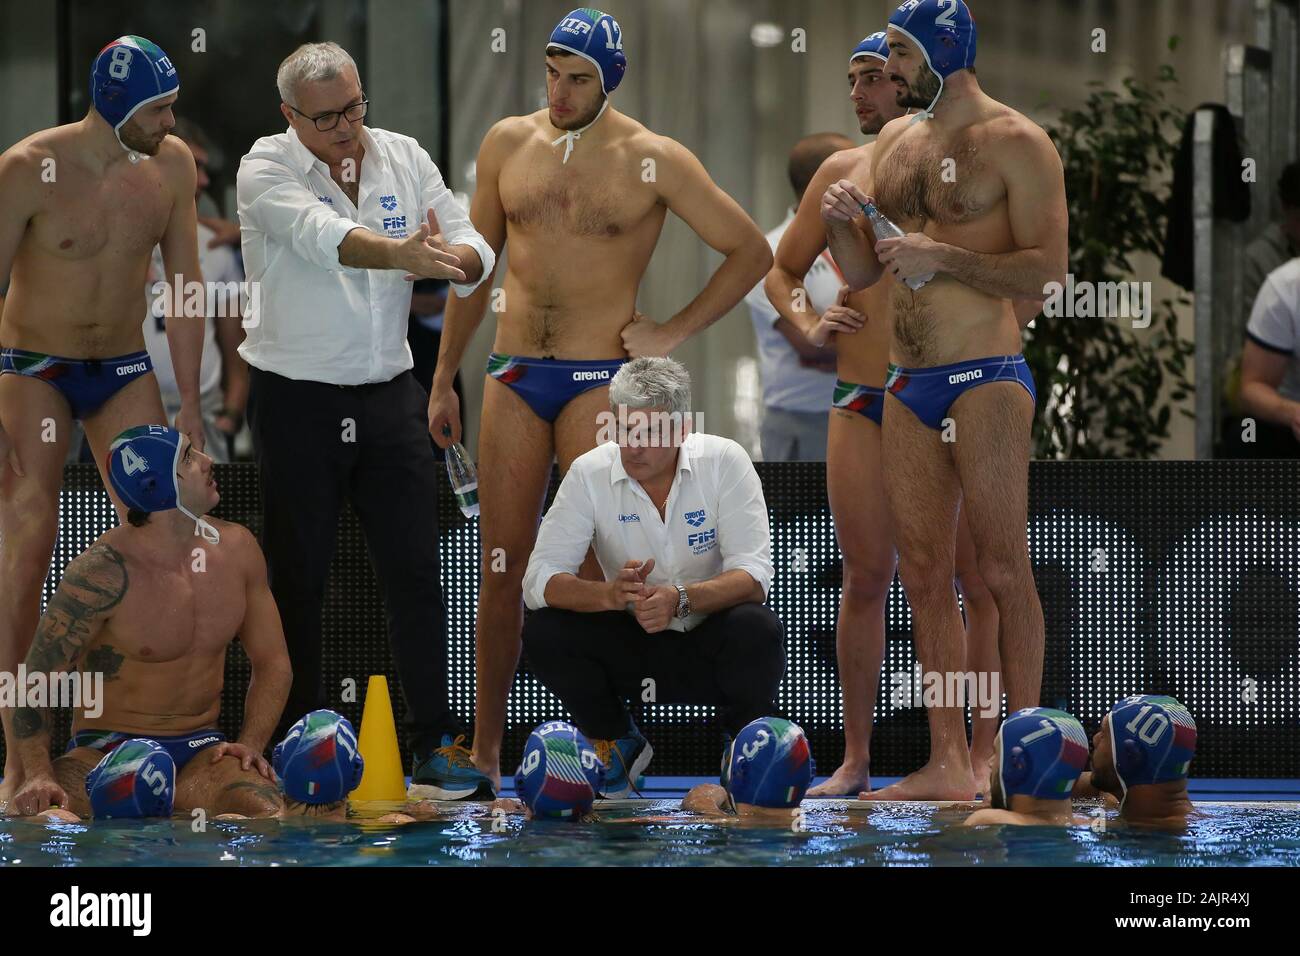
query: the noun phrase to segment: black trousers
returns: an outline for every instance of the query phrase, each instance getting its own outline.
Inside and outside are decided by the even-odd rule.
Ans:
[[[617,739],[628,733],[630,718],[625,698],[644,699],[647,678],[654,681],[654,704],[716,704],[722,729],[732,735],[755,718],[776,714],[775,695],[785,668],[784,634],[780,619],[765,605],[747,602],[713,614],[690,632],[666,631],[648,635],[630,614],[622,612],[581,613],[547,607],[530,613],[524,625],[523,642],[529,665],[545,686],[560,698],[580,730],[590,738]]]
[[[448,705],[446,612],[439,581],[437,500],[439,469],[427,429],[427,394],[408,371],[386,383],[353,387],[293,380],[252,367],[248,410],[264,510],[263,546],[268,563],[270,585],[281,616],[295,678],[276,739],[308,710],[338,706],[339,688],[324,688],[322,681],[322,614],[327,579],[336,543],[340,510],[346,498],[359,518],[386,611],[390,644],[405,700],[408,743],[418,754],[438,745],[441,733],[461,731]]]

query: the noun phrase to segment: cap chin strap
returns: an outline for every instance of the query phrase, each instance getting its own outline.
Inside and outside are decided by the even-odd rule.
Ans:
[[[609,104],[609,98],[606,94],[603,104],[593,120],[580,129],[567,131],[551,143],[554,147],[562,142],[566,143],[562,164],[567,164],[576,142],[582,134],[597,122],[602,116]]]
[[[205,519],[195,515],[178,500],[176,507],[185,515],[195,521],[195,535],[200,536],[209,543],[216,544],[220,542],[220,532]]]
[[[921,121],[928,119],[934,119],[933,111],[943,92],[943,77],[936,72],[935,74],[939,80],[939,89],[930,103],[926,108],[915,114],[909,124],[909,126]]]
[[[1119,803],[1121,812],[1128,797],[1129,789],[1127,784],[1119,769],[1119,756],[1114,728],[1114,712],[1110,714],[1109,733],[1116,779],[1121,783],[1121,795]]]

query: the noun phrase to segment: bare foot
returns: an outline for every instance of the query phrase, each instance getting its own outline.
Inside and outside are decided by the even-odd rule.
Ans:
[[[13,798],[20,788],[20,782],[17,775],[12,775],[0,781],[0,817],[9,812],[9,805]]]
[[[991,754],[987,753],[971,753],[971,764],[974,774],[977,793],[984,795],[989,794],[990,777],[991,773],[990,760]]]
[[[809,789],[806,796],[811,797],[851,797],[861,791],[870,790],[870,772],[865,768],[859,770],[844,763],[826,781]]]
[[[58,807],[52,807],[40,813],[24,819],[34,822],[49,823],[63,823],[78,822],[82,819],[70,810]]]
[[[906,776],[903,780],[879,790],[863,792],[859,796],[860,800],[893,801],[972,801],[976,793],[975,777],[968,766],[927,763],[924,767]]]
[[[417,818],[408,814],[400,812],[394,812],[385,814],[370,822],[382,824],[387,824],[404,825],[417,822]]]

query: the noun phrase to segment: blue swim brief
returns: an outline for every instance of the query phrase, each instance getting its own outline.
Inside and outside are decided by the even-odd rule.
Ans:
[[[601,360],[565,360],[514,356],[493,352],[488,357],[487,373],[510,388],[523,399],[537,416],[548,423],[553,423],[567,404],[577,396],[589,390],[607,385],[627,359]]]
[[[904,368],[890,362],[885,388],[913,412],[922,423],[935,430],[940,430],[951,406],[960,395],[969,389],[994,382],[1013,381],[1021,384],[1036,404],[1036,392],[1032,375],[1022,354],[991,357],[932,367]]]
[[[880,388],[852,383],[837,378],[834,390],[832,403],[834,408],[858,413],[872,421],[877,425],[881,425],[884,399],[884,389]]]
[[[72,359],[12,348],[0,349],[0,375],[16,374],[47,382],[61,393],[68,403],[74,418],[81,420],[93,415],[119,391],[132,381],[152,371],[153,367],[147,350],[115,358],[95,359]]]
[[[216,729],[204,730],[188,734],[168,736],[151,735],[143,733],[127,733],[96,729],[76,732],[68,743],[67,752],[83,746],[107,754],[127,740],[141,738],[154,741],[166,750],[173,759],[177,773],[195,756],[201,751],[226,741],[226,736]]]

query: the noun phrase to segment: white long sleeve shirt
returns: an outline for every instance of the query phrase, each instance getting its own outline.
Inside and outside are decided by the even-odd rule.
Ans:
[[[617,442],[607,442],[575,459],[543,520],[523,581],[525,602],[530,609],[546,608],[545,587],[554,574],[578,572],[589,546],[593,548],[607,581],[615,579],[628,560],[656,560],[646,583],[654,585],[691,585],[731,570],[744,570],[768,593],[773,574],[768,513],[761,482],[746,452],[737,442],[719,436],[690,433],[679,449],[676,474],[669,493],[663,519],[644,488],[624,471]],[[669,628],[689,632],[707,617],[694,612],[683,620],[673,616]]]
[[[451,286],[458,296],[468,296],[493,270],[496,257],[445,184],[434,162],[414,138],[365,126],[357,206],[331,178],[329,168],[302,144],[293,129],[257,140],[241,162],[237,177],[237,203],[247,281],[260,284],[260,321],[248,328],[240,352],[251,366],[293,379],[348,385],[388,381],[414,366],[406,338],[412,286],[401,269],[366,269],[343,266],[339,261],[339,245],[350,231],[359,227],[396,240],[417,232],[432,207],[448,245],[469,245],[477,252],[483,267],[479,281]]]

